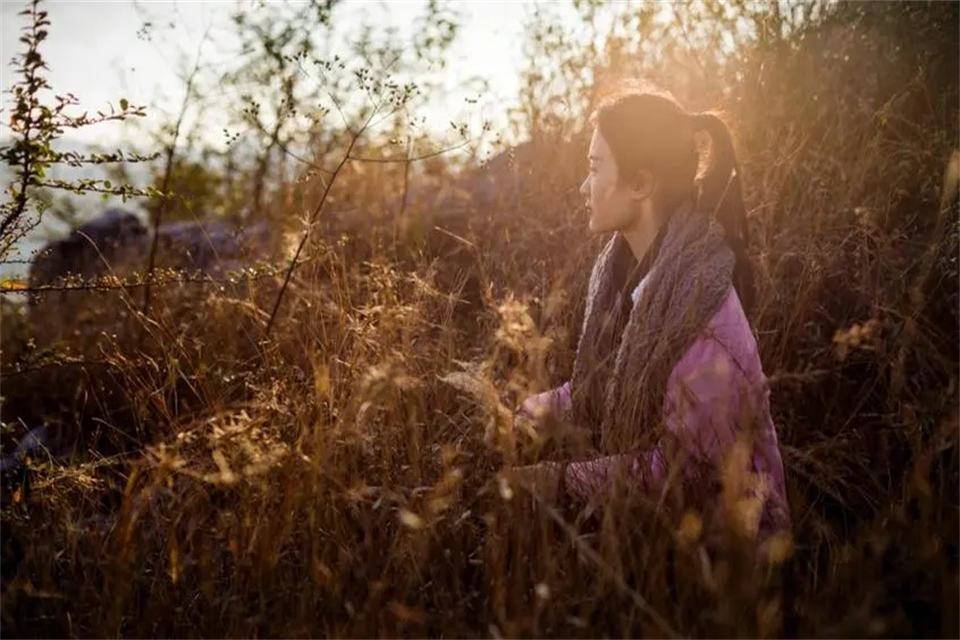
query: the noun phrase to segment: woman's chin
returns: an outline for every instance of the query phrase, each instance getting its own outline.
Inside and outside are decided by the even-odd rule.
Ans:
[[[596,216],[591,216],[589,220],[588,227],[590,232],[594,234],[600,234],[608,232],[612,230],[608,224],[604,224],[603,220],[598,220]]]

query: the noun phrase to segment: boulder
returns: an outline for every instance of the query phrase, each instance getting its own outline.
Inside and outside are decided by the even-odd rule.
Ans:
[[[29,285],[31,289],[43,286],[56,286],[72,276],[88,279],[109,274],[114,266],[128,263],[139,255],[149,235],[149,231],[135,214],[121,209],[109,209],[101,216],[74,229],[64,238],[50,242],[36,255],[29,268]],[[42,294],[31,294],[29,300],[31,307],[37,306]]]
[[[29,271],[28,315],[33,336],[39,346],[46,346],[68,338],[90,339],[105,330],[113,331],[117,322],[129,317],[132,307],[139,306],[141,288],[131,289],[92,290],[83,288],[106,276],[128,277],[146,274],[154,234],[134,213],[120,209],[109,209],[101,216],[74,229],[64,238],[50,242],[35,257]],[[230,273],[251,266],[268,251],[271,237],[269,226],[265,222],[241,228],[220,220],[199,220],[164,224],[158,230],[155,269],[183,271],[187,279],[196,279],[198,275],[220,280]],[[54,287],[46,291],[35,290],[44,287]],[[203,286],[190,282],[191,288]],[[59,286],[69,287],[58,291]]]

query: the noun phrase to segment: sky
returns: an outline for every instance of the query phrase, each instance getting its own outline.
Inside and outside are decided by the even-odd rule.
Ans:
[[[236,0],[47,0],[41,5],[50,17],[49,35],[40,49],[47,65],[46,78],[56,93],[73,93],[91,114],[125,98],[132,104],[147,106],[146,127],[167,121],[163,114],[176,114],[186,89],[179,75],[183,59],[192,59],[202,42],[204,62],[215,66],[226,61],[221,47],[203,39],[208,27],[227,33],[232,29],[227,16],[237,5]],[[442,82],[449,85],[426,110],[428,129],[449,133],[450,120],[464,121],[464,109],[470,110],[466,120],[474,127],[486,119],[505,124],[506,109],[517,99],[522,68],[525,24],[539,4],[574,19],[575,11],[569,3],[559,6],[545,0],[454,0],[461,27],[450,54]],[[426,0],[344,0],[333,12],[337,36],[345,36],[365,23],[377,29],[394,27],[402,39],[412,38],[417,17],[424,13]],[[10,87],[15,75],[9,61],[22,50],[18,39],[28,18],[16,15],[30,4],[24,0],[0,0],[0,81],[3,91],[0,119],[0,146],[9,140],[6,111],[10,108]],[[114,122],[66,132],[61,149],[85,150],[77,145],[95,144],[114,149],[149,150],[137,145],[136,131]],[[487,80],[489,88],[473,106],[467,106],[464,99],[479,97],[465,88],[458,88],[458,81],[473,75]],[[46,238],[67,231],[47,224],[22,245],[23,256]],[[91,215],[104,206],[94,193],[71,197]],[[206,127],[219,142],[224,142],[219,122]],[[153,24],[153,38],[143,38],[142,28],[147,20]],[[68,173],[75,170],[63,167],[63,179],[98,176]],[[10,171],[0,166],[0,181],[9,181]],[[0,265],[0,276],[11,268]]]
[[[51,21],[50,32],[42,50],[49,68],[48,79],[57,92],[74,92],[85,108],[96,110],[123,97],[158,111],[175,112],[185,89],[177,74],[178,50],[194,53],[200,45],[207,26],[228,26],[226,19],[236,0],[48,0],[44,4]],[[522,33],[525,20],[536,3],[528,0],[458,0],[454,5],[462,17],[462,28],[452,50],[446,78],[453,84],[459,77],[478,76],[488,79],[490,89],[477,109],[500,111],[516,97],[522,61]],[[338,33],[358,27],[363,20],[377,27],[396,27],[402,37],[411,37],[415,18],[423,12],[426,3],[421,0],[347,0],[334,11]],[[16,13],[29,4],[22,0],[0,0],[0,57],[3,61],[1,77],[5,94],[12,80],[11,58],[19,51],[19,31],[27,21]],[[445,125],[466,96],[455,91],[440,94],[445,102],[432,105],[430,113],[435,122]],[[69,134],[87,142],[113,142],[125,135],[121,126],[104,125]],[[137,35],[146,19],[161,27],[163,34],[149,41]],[[203,56],[214,64],[218,63],[216,46],[206,43]]]

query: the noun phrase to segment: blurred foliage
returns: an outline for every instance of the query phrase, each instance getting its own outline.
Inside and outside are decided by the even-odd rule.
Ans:
[[[229,205],[238,205],[241,201],[240,194],[230,193],[224,174],[203,161],[192,161],[182,156],[173,158],[167,190],[170,194],[175,194],[163,217],[164,222],[201,219],[213,215],[228,217]],[[152,218],[158,211],[164,198],[154,198],[147,202],[146,207]],[[155,176],[153,185],[159,192],[162,187],[163,176]]]

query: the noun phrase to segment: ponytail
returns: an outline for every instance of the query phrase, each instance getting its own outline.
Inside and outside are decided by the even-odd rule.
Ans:
[[[730,132],[723,120],[714,113],[705,112],[691,116],[694,132],[705,132],[711,140],[710,163],[699,181],[698,209],[712,214],[724,229],[727,240],[734,252],[736,260],[733,276],[733,282],[745,310],[749,313],[754,303],[755,287],[752,268],[747,252],[749,233],[741,187],[739,165],[737,161]]]

